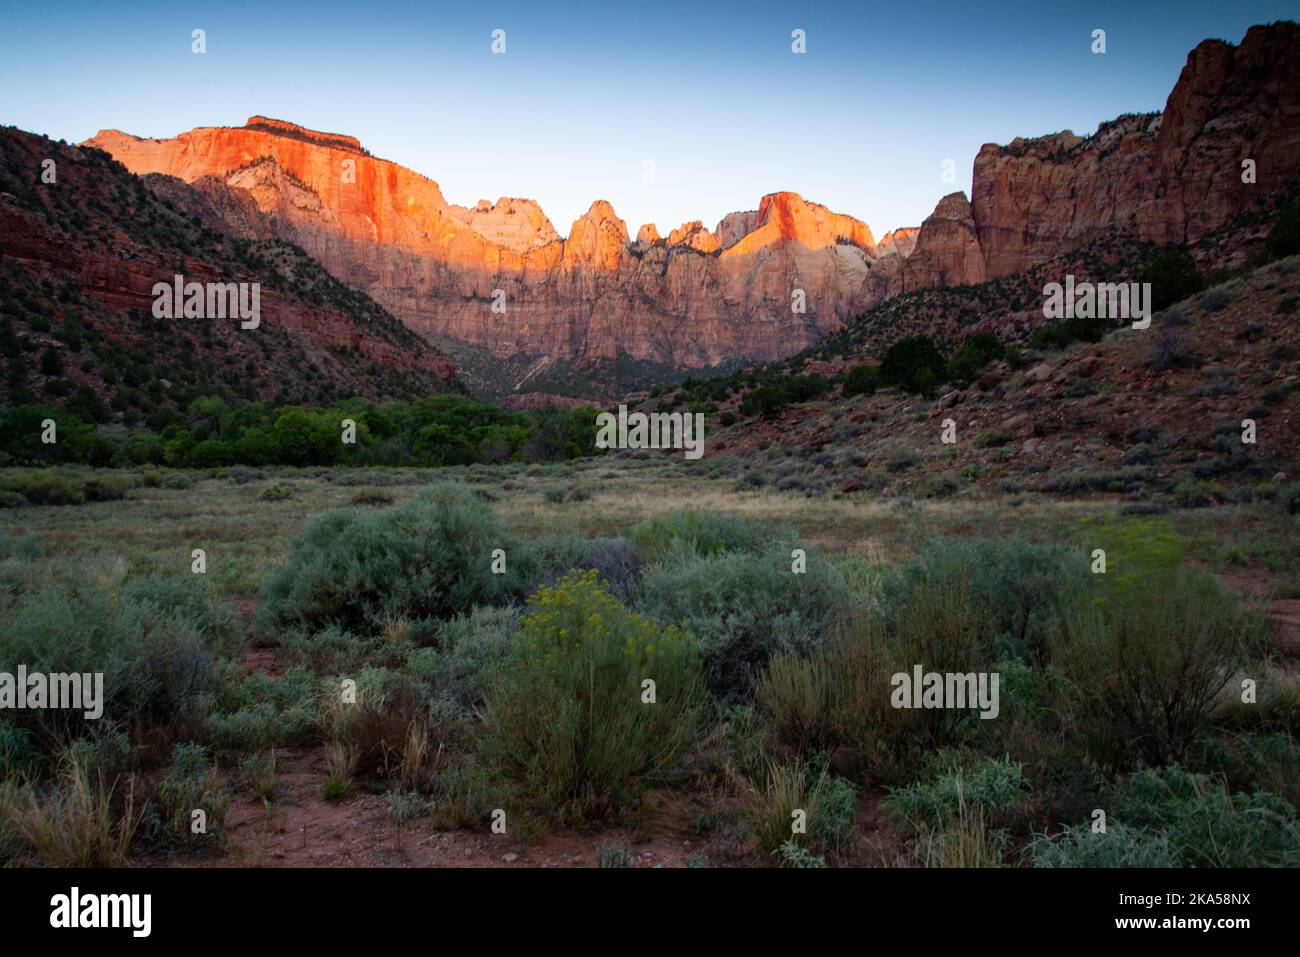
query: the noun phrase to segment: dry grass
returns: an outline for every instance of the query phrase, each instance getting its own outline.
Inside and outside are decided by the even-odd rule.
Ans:
[[[128,849],[142,815],[135,806],[133,781],[127,782],[125,795],[115,795],[117,784],[107,788],[101,776],[92,783],[89,773],[70,754],[55,786],[43,795],[30,786],[17,787],[7,786],[0,794],[0,830],[8,830],[18,847],[20,856],[36,864],[58,867],[117,867],[126,865]]]

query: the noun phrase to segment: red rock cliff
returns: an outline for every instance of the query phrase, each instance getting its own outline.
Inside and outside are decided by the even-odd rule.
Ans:
[[[1300,170],[1300,27],[1293,22],[1250,28],[1239,47],[1216,40],[1205,40],[1191,52],[1161,114],[1120,117],[1085,139],[1068,132],[981,148],[974,165],[972,205],[977,234],[990,278],[1010,274],[1116,230],[1161,244],[1191,242],[1260,200],[1268,191],[1293,179]],[[1257,182],[1242,183],[1242,160],[1255,160]]]

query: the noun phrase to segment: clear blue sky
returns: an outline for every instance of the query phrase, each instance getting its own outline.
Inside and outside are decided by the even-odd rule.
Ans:
[[[1169,3],[876,3],[764,2],[438,3],[358,2],[92,3],[9,3],[0,26],[0,122],[76,142],[105,127],[164,138],[196,126],[238,125],[258,113],[357,136],[372,153],[404,164],[438,181],[449,201],[467,204],[508,194],[538,199],[562,235],[596,197],[610,200],[631,231],[651,220],[663,232],[696,217],[711,228],[728,211],[755,208],[762,194],[786,188],[866,221],[878,236],[899,225],[918,225],[945,192],[970,189],[971,162],[981,144],[1069,129],[1082,134],[1120,113],[1161,110],[1191,47],[1208,36],[1239,42],[1248,25],[1294,16],[1295,4],[1251,0]],[[790,34],[797,27],[807,31],[807,54],[792,54]],[[1090,32],[1106,29],[1108,53],[1090,53]],[[190,53],[194,28],[207,30],[207,54]],[[491,55],[490,33],[506,30],[507,54]],[[957,183],[941,182],[941,163],[956,160]],[[655,161],[656,182],[643,183],[643,160]]]

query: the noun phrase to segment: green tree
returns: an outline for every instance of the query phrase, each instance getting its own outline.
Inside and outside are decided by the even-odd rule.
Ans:
[[[845,398],[859,395],[871,395],[884,383],[878,365],[862,364],[854,367],[846,376],[842,388],[842,393]]]
[[[1158,312],[1199,291],[1203,284],[1193,257],[1184,249],[1171,249],[1160,254],[1144,269],[1138,273],[1137,282],[1151,283],[1152,309]]]
[[[891,345],[882,359],[880,369],[884,380],[909,392],[923,394],[930,392],[944,379],[946,368],[945,359],[930,336],[918,335],[905,338]]]
[[[1300,207],[1292,205],[1282,209],[1276,219],[1267,244],[1268,251],[1275,257],[1280,258],[1300,253]]]

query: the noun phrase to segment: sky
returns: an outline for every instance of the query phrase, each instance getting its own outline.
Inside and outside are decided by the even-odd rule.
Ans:
[[[970,191],[972,162],[981,144],[1071,129],[1082,136],[1121,113],[1161,111],[1191,48],[1207,37],[1238,43],[1250,25],[1295,17],[1295,2],[1031,3],[703,2],[495,3],[329,2],[120,3],[48,1],[9,5],[0,21],[0,123],[77,143],[108,127],[141,136],[169,137],[197,126],[239,126],[256,113],[357,137],[368,150],[436,180],[448,201],[467,205],[508,195],[536,199],[562,236],[598,197],[610,201],[633,235],[642,223],[655,222],[661,234],[695,218],[711,228],[729,211],[755,209],[764,194],[786,189],[867,222],[877,237],[894,227],[919,225],[946,192]],[[192,53],[194,29],[206,32],[206,54]],[[1106,53],[1092,53],[1094,29],[1105,29]],[[505,31],[505,53],[492,53],[493,30]],[[805,31],[806,53],[791,51],[795,29]],[[946,159],[956,180],[944,181]]]

